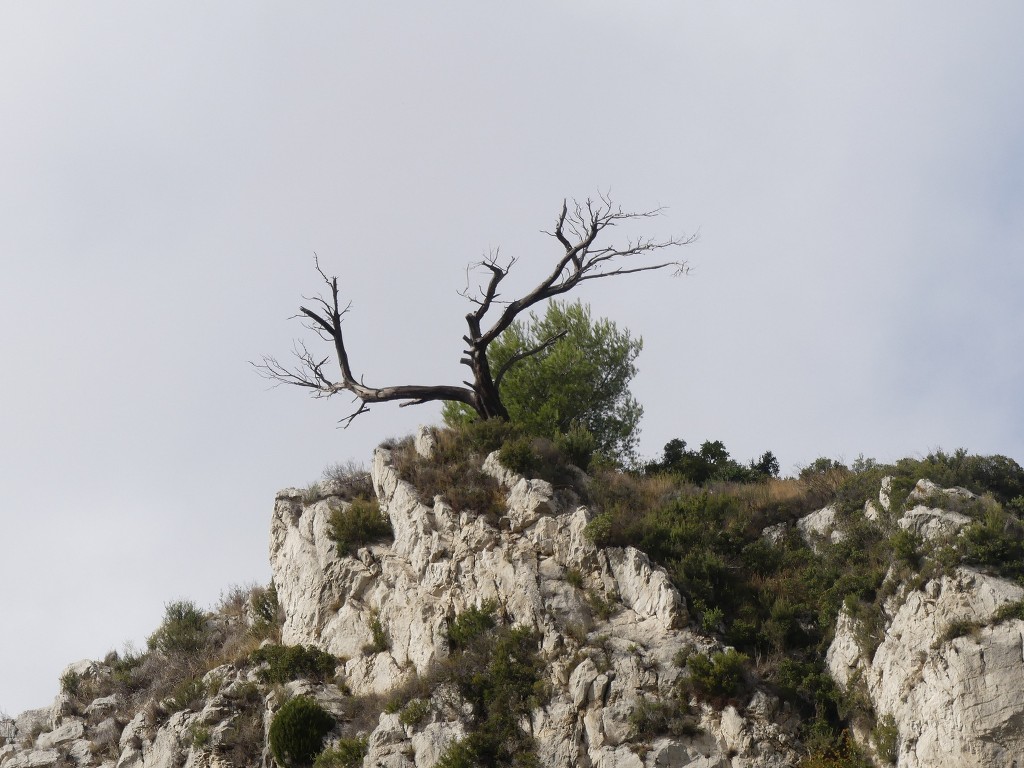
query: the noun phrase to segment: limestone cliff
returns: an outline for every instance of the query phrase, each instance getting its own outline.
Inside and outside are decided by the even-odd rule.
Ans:
[[[429,768],[475,728],[472,706],[436,671],[455,658],[450,629],[473,609],[492,611],[500,626],[528,628],[542,672],[535,703],[519,724],[543,766],[626,768],[689,766],[701,768],[778,768],[798,765],[807,755],[797,712],[748,668],[742,688],[733,696],[698,696],[687,684],[695,658],[728,658],[720,641],[699,631],[666,573],[635,548],[596,547],[585,530],[593,515],[575,493],[509,472],[492,453],[480,469],[496,481],[503,499],[497,512],[455,511],[442,495],[429,500],[400,476],[389,449],[376,451],[371,472],[373,492],[394,538],[339,552],[331,517],[349,508],[347,489],[331,483],[278,493],[271,522],[270,559],[281,621],[268,640],[251,630],[261,619],[250,606],[206,616],[201,632],[209,640],[201,663],[179,656],[172,686],[164,668],[172,662],[158,653],[73,663],[61,678],[62,691],[50,708],[30,711],[0,725],[0,768],[64,767],[155,768],[275,764],[266,743],[271,721],[286,700],[300,694],[319,701],[336,724],[326,741],[358,743],[364,767]],[[887,580],[880,635],[866,644],[865,617],[841,612],[828,655],[828,668],[850,701],[861,702],[850,716],[856,733],[879,766],[891,761],[899,767],[1024,766],[1024,622],[1005,610],[1024,601],[1024,589],[1002,578],[964,567],[909,573],[894,565]],[[888,485],[863,509],[867,520],[934,541],[954,540],[969,519],[941,500],[963,494],[920,483],[900,519],[885,521],[890,509]],[[844,538],[837,508],[829,506],[795,522],[773,525],[764,538],[777,544],[790,526],[816,550]],[[270,650],[301,646],[321,649],[331,671],[274,678]],[[433,450],[426,432],[415,443],[422,455]]]

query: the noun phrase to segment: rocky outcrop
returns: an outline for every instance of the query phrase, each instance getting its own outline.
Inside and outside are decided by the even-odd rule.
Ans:
[[[349,508],[354,483],[340,480],[277,494],[271,526],[270,561],[284,625],[273,623],[282,644],[315,646],[341,659],[336,673],[269,679],[262,637],[246,632],[256,619],[244,610],[205,617],[214,650],[176,679],[141,691],[125,681],[116,656],[71,664],[52,706],[0,721],[0,768],[203,768],[275,765],[267,746],[269,725],[280,704],[298,694],[316,699],[337,724],[327,741],[363,745],[365,768],[429,768],[477,726],[455,678],[435,674],[467,659],[449,646],[449,631],[457,617],[473,608],[492,607],[503,625],[529,628],[543,666],[542,682],[519,722],[532,735],[540,765],[570,768],[779,768],[797,765],[804,754],[796,714],[746,669],[741,693],[710,706],[693,696],[694,656],[726,651],[719,641],[695,631],[684,601],[665,573],[636,548],[597,548],[586,533],[593,514],[572,492],[510,472],[493,453],[478,468],[495,481],[499,492],[487,510],[455,510],[442,495],[428,500],[400,477],[389,449],[374,453],[371,490],[390,523],[394,539],[341,553],[333,539],[332,516]],[[879,617],[841,612],[827,659],[829,672],[863,714],[853,718],[853,730],[882,766],[889,760],[899,767],[1024,766],[1024,648],[1024,587],[972,568],[932,565],[927,578],[896,564],[889,570]],[[871,524],[859,530],[856,507],[829,505],[793,523],[791,518],[763,529],[767,544],[802,549],[798,536],[825,558],[866,528],[872,537],[907,529],[926,549],[953,545],[989,500],[922,480],[900,506],[891,501],[893,483],[887,478],[862,513]],[[157,680],[170,657],[149,653],[144,679]],[[425,456],[437,448],[429,432],[419,434],[414,445]]]
[[[713,641],[688,631],[686,605],[665,574],[636,549],[597,549],[584,532],[592,514],[569,499],[556,496],[547,482],[520,477],[502,467],[493,454],[483,468],[500,482],[506,494],[505,513],[497,519],[469,512],[456,512],[440,497],[424,504],[413,487],[399,478],[388,450],[378,449],[371,472],[378,499],[394,530],[394,542],[361,548],[354,557],[340,557],[329,535],[331,508],[346,503],[338,498],[306,499],[292,489],[278,495],[272,528],[270,555],[274,581],[287,617],[282,637],[286,643],[311,643],[347,659],[344,679],[353,693],[384,693],[428,669],[448,652],[445,630],[455,615],[493,600],[509,623],[536,629],[549,677],[551,696],[530,718],[541,764],[555,766],[783,766],[795,763],[794,721],[778,716],[776,701],[762,693],[762,709],[716,711],[706,706],[696,709],[700,732],[692,736],[639,739],[635,713],[647,702],[670,698],[682,672],[674,659],[683,648],[708,652],[718,648]],[[402,726],[393,716],[384,715],[370,737],[367,765],[428,766],[463,727],[459,720],[433,722],[427,731]],[[389,648],[374,649],[374,623],[387,634]]]
[[[884,633],[877,649],[864,648],[860,622],[845,612],[840,616],[835,636],[827,655],[828,669],[839,684],[851,694],[867,698],[878,722],[890,722],[895,731],[895,763],[901,768],[948,768],[1019,765],[1024,751],[1024,621],[1016,619],[999,620],[997,612],[1002,607],[1024,600],[1024,587],[962,566],[920,585],[894,585],[894,595],[883,606]],[[954,536],[970,518],[940,507],[919,504],[900,517],[899,525],[930,538]],[[972,495],[962,489],[940,489],[924,480],[911,495],[910,503],[928,500],[933,505],[947,499],[967,499]],[[861,728],[862,741],[870,741],[866,728]]]

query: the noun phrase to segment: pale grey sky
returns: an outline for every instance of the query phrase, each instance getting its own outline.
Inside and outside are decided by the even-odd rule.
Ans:
[[[649,234],[702,233],[685,255],[695,269],[684,279],[647,275],[595,285],[578,296],[646,340],[634,391],[646,408],[641,450],[654,457],[669,438],[721,439],[741,461],[773,449],[786,472],[821,455],[889,459],[941,447],[1024,458],[1024,183],[1024,7],[1015,2],[801,3],[452,3],[448,4],[36,2],[0,4],[0,332],[4,351],[0,583],[0,707],[10,713],[50,703],[65,663],[145,640],[170,600],[185,596],[210,606],[230,584],[268,581],[267,530],[275,490],[312,481],[331,461],[368,459],[375,443],[437,419],[437,407],[376,407],[344,432],[334,428],[349,402],[310,402],[298,390],[269,390],[246,363],[265,352],[284,355],[301,328],[286,319],[315,287],[312,254],[340,276],[354,304],[347,326],[353,363],[371,384],[459,382],[465,265],[495,247],[517,258],[515,284],[526,287],[544,271],[555,251],[545,235],[563,198],[607,190],[627,208],[668,207]]]

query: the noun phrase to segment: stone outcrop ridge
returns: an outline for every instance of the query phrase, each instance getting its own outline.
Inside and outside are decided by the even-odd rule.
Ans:
[[[455,512],[441,497],[423,504],[414,488],[399,478],[387,450],[377,449],[372,474],[377,496],[394,529],[394,543],[363,548],[353,557],[339,557],[328,533],[331,507],[343,502],[330,496],[305,504],[301,492],[288,490],[278,496],[272,528],[270,555],[274,579],[287,618],[282,635],[285,643],[312,643],[346,658],[345,681],[353,693],[382,693],[427,670],[433,661],[447,653],[445,629],[457,614],[493,599],[509,622],[537,630],[550,677],[552,697],[530,722],[542,765],[636,768],[643,766],[788,766],[796,761],[794,734],[796,723],[779,711],[776,700],[761,693],[743,717],[731,706],[720,712],[703,706],[698,736],[660,739],[640,747],[630,717],[642,703],[669,696],[681,673],[673,659],[682,648],[706,652],[717,649],[713,641],[688,631],[685,604],[662,570],[636,549],[597,549],[583,533],[591,512],[555,495],[547,482],[515,476],[490,456],[483,466],[507,491],[507,513],[495,522],[481,515]],[[424,766],[464,729],[460,722],[433,722],[430,734],[403,727],[395,715],[385,715],[371,736],[367,765]],[[387,632],[391,648],[367,655],[375,621]]]
[[[693,630],[684,601],[664,573],[635,548],[596,548],[585,532],[592,513],[569,492],[555,493],[548,483],[512,474],[490,455],[482,469],[498,481],[505,499],[500,513],[457,512],[441,497],[425,499],[399,476],[388,450],[377,450],[372,469],[373,489],[394,530],[394,539],[341,556],[332,537],[330,515],[347,505],[344,488],[326,483],[316,493],[287,489],[277,495],[271,526],[270,558],[277,594],[284,611],[282,643],[313,645],[344,659],[336,677],[324,683],[304,678],[276,686],[267,683],[252,656],[237,656],[204,674],[201,695],[176,709],[154,700],[130,706],[120,694],[58,695],[53,705],[0,722],[0,768],[203,768],[275,765],[266,745],[269,722],[286,697],[301,694],[316,698],[340,723],[352,721],[354,696],[384,696],[425,673],[449,654],[447,628],[465,610],[492,602],[505,622],[536,631],[550,696],[522,722],[535,738],[540,765],[562,768],[780,768],[800,763],[797,717],[766,690],[755,689],[737,707],[690,703],[692,726],[675,736],[638,733],[637,713],[678,696],[682,654],[722,651],[720,643]],[[837,683],[872,713],[852,723],[860,741],[874,750],[877,765],[918,768],[1024,765],[1024,620],[1001,617],[1000,608],[1024,602],[1024,587],[966,567],[935,571],[930,579],[901,584],[895,565],[888,576],[878,647],[864,647],[870,634],[855,616],[841,612],[826,662]],[[413,725],[377,705],[361,730],[368,738],[364,768],[431,768],[452,742],[465,737],[471,727],[464,704],[452,689],[441,685],[425,701],[426,714]],[[864,504],[864,519],[891,532],[901,528],[935,544],[955,539],[971,519],[959,511],[979,501],[963,489],[944,489],[919,481],[898,519],[890,503],[891,483],[883,481],[880,494]],[[802,519],[794,528],[817,552],[845,536],[840,508],[829,506]],[[114,670],[107,662],[81,661],[65,670],[86,691],[109,691]],[[790,521],[764,530],[767,542],[781,542],[794,527]],[[888,728],[893,754],[883,756],[875,723]],[[245,617],[207,617],[219,630]],[[417,450],[431,452],[429,432],[417,437]]]
[[[263,749],[264,734],[262,726],[256,733],[239,733],[246,698],[254,695],[256,676],[252,670],[223,665],[207,672],[202,681],[209,692],[198,708],[175,713],[163,722],[155,720],[155,706],[144,707],[125,723],[123,702],[118,695],[99,697],[84,707],[73,706],[72,697],[64,693],[58,695],[51,707],[27,711],[14,720],[14,728],[6,745],[0,745],[0,764],[5,768],[84,768],[89,765],[104,768],[209,768],[228,764],[219,761],[210,748],[238,736],[258,743],[248,749],[260,765],[270,766]],[[112,670],[102,663],[84,660],[68,666],[64,673],[73,673],[87,684],[111,676]],[[274,699],[257,693],[256,707],[262,710]],[[206,732],[208,743],[200,743],[197,735]]]
[[[950,574],[929,580],[920,589],[902,583],[884,606],[884,636],[873,655],[859,643],[859,622],[846,613],[841,614],[827,659],[830,672],[842,687],[862,692],[869,699],[878,721],[890,719],[897,732],[895,763],[901,768],[952,768],[1024,765],[1024,620],[996,620],[998,608],[1024,600],[1024,587],[962,566]],[[896,523],[927,538],[956,534],[970,518],[938,507],[944,494],[948,500],[963,499],[968,492],[961,489],[943,489],[922,480],[911,495],[911,503],[929,499],[929,505],[917,504]],[[865,743],[870,736],[862,729],[860,736]]]

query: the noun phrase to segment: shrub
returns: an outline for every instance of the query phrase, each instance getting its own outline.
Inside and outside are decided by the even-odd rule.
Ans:
[[[578,423],[573,423],[569,430],[555,435],[554,444],[558,452],[570,463],[586,473],[597,449],[597,441],[593,434],[584,426]]]
[[[350,555],[358,548],[367,544],[393,538],[393,532],[390,519],[382,513],[377,500],[355,499],[345,507],[333,507],[330,520],[331,535],[340,556]]]
[[[631,729],[630,740],[648,741],[666,734],[676,737],[695,736],[700,730],[686,703],[676,698],[664,700],[653,700],[641,697],[636,708],[630,713],[629,720]]]
[[[169,654],[185,655],[198,653],[208,644],[209,637],[204,614],[195,604],[189,601],[177,601],[165,605],[165,616],[161,625],[148,639],[148,647]]]
[[[500,448],[499,457],[502,464],[509,469],[528,478],[537,478],[545,480],[556,486],[572,485],[576,479],[576,475],[569,467],[569,461],[553,441],[547,438],[522,435],[510,439]]]
[[[952,641],[957,638],[973,634],[982,626],[976,622],[968,620],[954,620],[947,625],[939,639],[940,644]]]
[[[169,697],[162,703],[168,713],[173,713],[197,707],[203,700],[208,692],[202,677],[196,676],[184,680],[174,687]]]
[[[370,628],[372,635],[372,642],[365,645],[362,649],[364,653],[373,654],[384,652],[390,648],[390,640],[378,616],[374,614],[371,619],[370,624]]]
[[[575,568],[569,568],[566,572],[566,580],[569,585],[577,589],[582,588],[584,581],[583,576],[580,570]]]
[[[341,738],[335,746],[324,750],[317,756],[313,764],[314,768],[359,768],[362,764],[368,750],[368,739],[364,737]]]
[[[537,654],[537,635],[526,627],[487,631],[481,617],[487,615],[478,613],[471,621],[461,623],[458,617],[453,624],[474,628],[469,633],[468,647],[461,647],[447,665],[445,675],[471,709],[470,734],[463,741],[453,744],[445,753],[438,765],[454,768],[464,765],[515,766],[536,764],[533,738],[521,728],[520,723],[540,703],[543,666]]]
[[[879,757],[886,763],[895,763],[898,753],[899,731],[892,715],[886,715],[881,718],[872,731],[872,740]]]
[[[401,712],[400,717],[400,722],[404,725],[411,726],[415,726],[423,721],[430,711],[430,702],[426,699],[414,699],[407,704]]]
[[[277,763],[285,768],[296,768],[310,765],[315,757],[322,749],[324,737],[334,727],[334,722],[328,713],[312,698],[301,696],[288,700],[275,715],[269,728],[269,742],[271,751]]]
[[[193,725],[190,729],[190,733],[192,740],[192,746],[197,749],[202,749],[209,745],[211,738],[211,733],[208,727],[197,725]]]
[[[797,768],[873,768],[873,763],[865,756],[848,731],[843,730],[837,735],[830,733],[826,737],[811,745],[810,754],[799,763]]]
[[[268,683],[285,683],[300,677],[305,677],[318,681],[322,681],[332,676],[340,660],[331,654],[320,650],[312,646],[295,646],[265,645],[252,653],[250,659],[254,664],[268,664],[266,669],[260,670],[259,675],[262,681]]]
[[[993,618],[995,623],[999,623],[1010,620],[1024,620],[1024,600],[1005,604],[999,607],[996,611]]]
[[[1024,528],[1018,520],[1000,509],[990,509],[985,515],[984,519],[974,521],[964,529],[958,545],[962,562],[972,565],[984,567],[1003,577],[1018,578],[1024,576]]]
[[[692,656],[688,661],[688,667],[690,671],[689,686],[693,693],[699,698],[715,702],[735,701],[747,690],[746,675],[746,667],[749,660],[747,656],[731,648],[723,652],[714,653],[711,657],[703,655]]]
[[[1012,459],[999,455],[984,456],[968,454],[962,447],[951,454],[939,450],[922,459],[902,459],[895,465],[899,474],[917,479],[928,478],[942,487],[964,487],[978,495],[989,492],[1002,504],[1024,494],[1024,469]]]
[[[352,461],[331,464],[323,470],[322,477],[325,485],[329,487],[333,495],[337,495],[346,500],[353,500],[357,498],[374,498],[374,491],[371,476],[362,464]]]
[[[275,635],[283,623],[283,613],[280,607],[275,585],[271,584],[266,588],[256,587],[251,592],[249,601],[251,621],[250,632],[257,639],[265,639]]]
[[[920,557],[919,550],[921,543],[920,537],[908,530],[900,529],[894,533],[890,540],[893,550],[894,557],[908,566],[915,569],[919,568],[920,562]]]
[[[81,688],[82,680],[82,676],[72,670],[68,670],[61,675],[60,682],[61,692],[66,695],[72,698],[77,698]]]
[[[496,480],[482,470],[482,462],[490,452],[499,449],[512,428],[495,418],[436,431],[435,450],[430,458],[424,458],[416,452],[411,440],[400,442],[393,450],[393,458],[400,475],[417,489],[423,502],[432,506],[435,497],[441,496],[457,511],[471,511],[480,514],[501,515],[505,508],[505,495]]]
[[[494,628],[495,622],[493,615],[497,608],[497,603],[493,600],[485,600],[479,608],[472,607],[457,616],[450,624],[447,630],[447,638],[452,651],[462,650],[466,648],[477,638]]]

